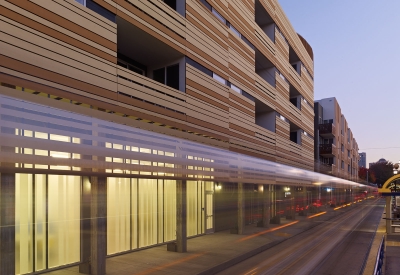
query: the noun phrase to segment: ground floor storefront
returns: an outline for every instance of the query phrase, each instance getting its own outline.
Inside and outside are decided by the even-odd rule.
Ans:
[[[297,216],[306,216],[314,211],[310,208],[318,200],[312,200],[310,196],[323,197],[323,193],[318,194],[318,188],[307,188],[283,187],[276,185],[225,183],[208,181],[111,177],[21,173],[0,173],[0,208],[2,226],[0,232],[2,249],[0,253],[2,273],[14,269],[15,274],[43,273],[74,265],[78,266],[81,273],[91,274],[95,268],[104,273],[106,258],[169,243],[174,251],[187,252],[187,238],[227,230],[234,234],[242,234],[245,227],[252,224],[259,227],[268,227],[283,220],[295,220]]]
[[[223,149],[132,127],[129,118],[86,108],[83,115],[74,102],[64,103],[46,97],[41,102],[37,97],[23,94],[20,99],[0,94],[0,274],[19,274],[42,273],[72,265],[79,266],[80,273],[93,274],[105,274],[106,258],[168,243],[168,251],[187,252],[187,238],[229,229],[234,234],[242,234],[246,225],[253,224],[265,228],[271,223],[279,223],[281,217],[293,219],[297,213],[302,214],[329,201],[345,202],[355,194],[355,183],[335,181],[330,177],[233,152]],[[55,106],[40,104],[52,100]]]

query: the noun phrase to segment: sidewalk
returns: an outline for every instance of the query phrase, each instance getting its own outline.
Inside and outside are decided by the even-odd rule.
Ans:
[[[251,225],[246,226],[245,234],[241,235],[234,234],[230,234],[229,230],[201,236],[189,239],[187,245],[188,249],[188,253],[182,253],[168,252],[165,244],[159,246],[108,258],[106,263],[107,275],[132,275],[137,274],[141,275],[150,274],[176,275],[197,274],[214,274],[231,266],[236,263],[251,257],[289,238],[315,226],[324,221],[327,220],[345,210],[335,211],[331,208],[326,207],[326,213],[315,217],[310,213],[308,217],[300,216],[296,216],[296,220],[287,220],[283,218],[280,225],[271,225],[270,228],[262,228]],[[53,275],[79,275],[77,266],[72,267],[47,273]]]
[[[387,216],[383,212],[382,217],[382,218],[376,230],[376,234],[372,243],[368,258],[365,267],[363,274],[364,275],[372,275],[374,271],[376,260],[376,258],[378,254],[380,244],[383,236],[386,235],[386,219],[382,219]],[[383,274],[387,275],[386,273]]]
[[[386,235],[386,222],[385,218],[387,214],[383,213],[380,223],[377,228],[376,234],[371,247],[366,265],[364,270],[363,275],[372,275],[375,267],[376,259],[381,241],[384,234],[386,238],[385,243],[385,249],[383,270],[383,274],[388,275],[398,275],[400,272],[400,232],[394,231],[399,235]]]

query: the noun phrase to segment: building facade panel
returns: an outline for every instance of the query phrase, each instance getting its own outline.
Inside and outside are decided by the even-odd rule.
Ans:
[[[254,184],[276,184],[276,179],[270,173],[266,160],[309,170],[313,169],[313,147],[309,138],[314,113],[305,102],[313,102],[313,62],[306,42],[298,37],[276,0],[234,1],[198,0],[176,1],[146,0],[53,0],[48,3],[38,0],[27,1],[7,0],[0,3],[0,84],[1,102],[0,174],[11,173],[16,176],[17,215],[16,244],[16,271],[21,274],[46,271],[70,264],[94,264],[100,255],[89,255],[87,239],[80,236],[82,228],[90,226],[84,221],[109,219],[108,225],[93,222],[93,230],[100,233],[93,238],[93,247],[107,247],[107,256],[169,242],[174,239],[180,217],[176,212],[179,190],[187,189],[187,237],[214,231],[214,187],[226,182],[228,188],[238,188],[238,169],[243,169],[244,181],[245,223],[258,223],[261,211],[258,203],[262,188]],[[90,206],[106,214],[102,217],[91,217]],[[278,181],[283,184],[297,182],[283,175]],[[23,210],[34,206],[36,213],[32,216]],[[47,223],[48,235],[44,235],[41,226]],[[198,142],[196,146],[189,148],[190,141]],[[309,178],[303,182],[310,185],[313,179]],[[29,233],[33,225],[37,226],[34,233]],[[68,205],[73,205],[71,212],[66,211]],[[146,134],[137,128],[150,130]],[[270,213],[277,215],[276,207]],[[160,139],[159,133],[168,134]]]

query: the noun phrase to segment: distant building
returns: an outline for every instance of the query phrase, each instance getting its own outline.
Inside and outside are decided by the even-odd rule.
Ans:
[[[366,153],[364,152],[360,153],[359,152],[359,157],[358,166],[361,167],[365,167],[366,169]]]
[[[386,159],[382,158],[380,159],[376,162],[369,163],[369,167],[372,167],[370,166],[376,163],[385,163],[388,161]]]
[[[315,114],[314,121],[314,135],[315,139],[314,146],[315,171],[318,172],[324,173],[354,181],[358,179],[359,156],[358,151],[358,145],[346,120],[335,97],[318,100],[314,102],[314,110]]]

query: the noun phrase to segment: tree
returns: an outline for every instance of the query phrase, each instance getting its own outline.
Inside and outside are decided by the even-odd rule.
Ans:
[[[360,167],[358,173],[359,178],[366,181],[367,179],[367,177],[368,169],[364,167]]]
[[[392,176],[393,176],[393,163],[386,161],[384,162],[379,162],[371,164],[369,168],[369,181],[378,185],[378,186],[382,186],[384,182]]]

